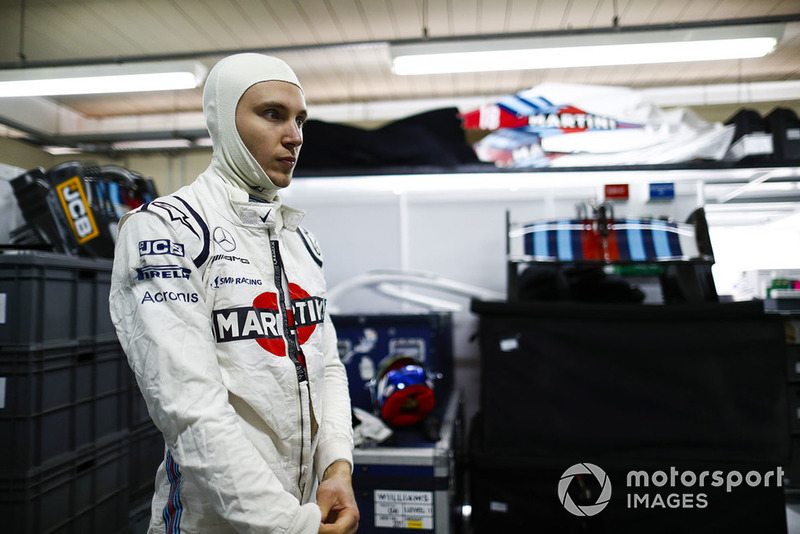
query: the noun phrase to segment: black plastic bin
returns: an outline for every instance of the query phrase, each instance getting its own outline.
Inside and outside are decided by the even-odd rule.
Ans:
[[[110,316],[108,301],[110,286],[112,261],[105,259],[92,259],[72,257],[56,253],[28,252],[24,253],[7,253],[0,255],[0,315],[0,345],[3,349],[16,348],[29,349],[58,346],[78,341],[91,342],[116,341],[116,335]]]
[[[129,497],[132,504],[151,499],[155,490],[154,482],[157,469],[163,460],[165,451],[164,439],[160,431],[151,423],[145,423],[131,430],[130,479],[130,486]]]
[[[75,343],[56,348],[29,350],[0,350],[0,374],[3,383],[4,403],[0,412],[0,470],[4,473],[22,473],[41,466],[59,462],[65,457],[97,443],[117,439],[120,433],[127,433],[129,426],[129,367],[118,341],[101,343]]]
[[[96,445],[57,464],[18,475],[10,475],[4,470],[0,476],[0,515],[3,519],[3,531],[18,534],[95,533],[123,533],[127,527],[129,512],[128,487],[130,442],[126,433],[104,445]]]

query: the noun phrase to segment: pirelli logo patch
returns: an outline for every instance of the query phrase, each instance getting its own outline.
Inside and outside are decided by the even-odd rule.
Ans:
[[[74,177],[59,184],[56,187],[57,194],[68,220],[75,235],[78,244],[81,245],[94,238],[99,237],[99,231],[89,206],[88,200],[79,176]]]

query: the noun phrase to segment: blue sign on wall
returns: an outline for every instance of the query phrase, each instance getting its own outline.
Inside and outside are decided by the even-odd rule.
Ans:
[[[675,192],[674,183],[651,183],[649,186],[649,196],[650,200],[671,200],[675,198]]]

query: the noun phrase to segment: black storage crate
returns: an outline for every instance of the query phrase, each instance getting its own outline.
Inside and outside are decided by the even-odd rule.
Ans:
[[[130,490],[129,494],[131,503],[138,503],[151,498],[154,492],[154,482],[157,469],[164,458],[165,446],[163,436],[151,421],[131,430],[130,479]]]
[[[0,254],[0,347],[7,349],[11,347],[37,348],[44,346],[55,346],[76,341],[108,341],[117,339],[110,317],[108,301],[112,260],[78,258],[60,254],[35,252],[37,253]]]
[[[129,512],[128,489],[128,458],[130,447],[128,435],[122,434],[104,446],[96,445],[87,450],[51,467],[41,468],[22,475],[10,475],[4,470],[0,478],[0,515],[3,519],[3,531],[18,534],[65,534],[110,533],[124,532],[127,527]]]
[[[129,387],[130,423],[132,429],[140,427],[144,425],[153,425],[152,420],[147,409],[147,406],[135,379],[133,372],[129,370]]]
[[[4,473],[22,473],[43,465],[61,462],[65,456],[104,441],[116,439],[120,432],[127,432],[129,423],[129,368],[119,343],[115,342],[74,344],[50,349],[0,351],[0,373],[3,402],[0,406],[0,469]]]
[[[128,530],[126,534],[146,534],[148,530],[149,524],[151,517],[151,497],[146,498],[148,499],[132,504],[130,509],[128,521],[129,525]]]

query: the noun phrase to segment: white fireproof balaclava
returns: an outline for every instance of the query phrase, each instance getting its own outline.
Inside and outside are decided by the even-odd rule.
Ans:
[[[213,151],[211,166],[227,182],[253,196],[269,201],[275,198],[279,189],[258,163],[246,147],[240,136],[236,127],[235,115],[238,102],[247,89],[257,83],[267,81],[282,81],[291,83],[302,89],[296,75],[288,65],[278,58],[252,53],[244,53],[226,57],[214,66],[207,77],[203,95],[203,106],[206,123],[212,139]]]

